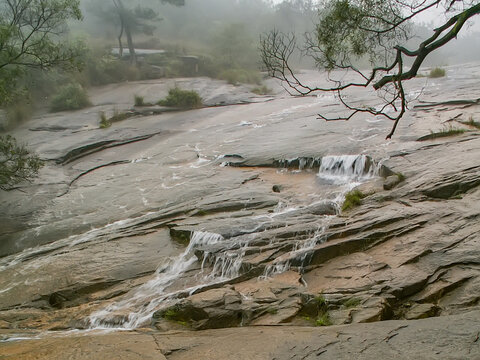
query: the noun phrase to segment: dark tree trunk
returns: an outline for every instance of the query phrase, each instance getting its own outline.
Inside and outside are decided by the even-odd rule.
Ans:
[[[124,18],[120,17],[121,28],[120,33],[118,37],[119,49],[119,58],[121,59],[123,56],[123,47],[122,40],[124,29],[124,24],[123,19]]]
[[[114,4],[117,8],[120,19],[121,27],[121,32],[119,36],[120,56],[124,55],[123,54],[123,47],[121,41],[122,36],[124,30],[127,40],[127,45],[129,49],[130,63],[136,66],[137,62],[136,55],[128,17],[127,12],[123,4],[122,0],[113,0]]]

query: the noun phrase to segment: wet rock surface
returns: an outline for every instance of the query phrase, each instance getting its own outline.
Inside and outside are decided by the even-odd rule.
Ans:
[[[245,88],[236,88],[206,79],[181,80],[183,85],[196,89],[214,105],[221,96],[224,105],[195,110],[136,116],[114,124],[110,129],[97,129],[97,112],[130,106],[130,94],[150,91],[165,92],[169,83],[146,82],[117,85],[93,90],[95,107],[79,112],[40,116],[14,132],[28,142],[47,162],[35,183],[22,185],[21,191],[1,192],[0,221],[0,337],[0,351],[6,359],[52,358],[93,359],[108,359],[116,342],[117,359],[225,359],[241,353],[237,358],[279,359],[328,358],[334,352],[338,358],[412,358],[473,358],[478,352],[478,313],[480,305],[480,168],[478,164],[480,137],[477,129],[452,138],[416,142],[417,137],[441,126],[441,121],[480,116],[480,108],[417,108],[406,114],[393,141],[383,140],[391,124],[380,120],[333,124],[318,121],[313,115],[327,105],[332,113],[341,111],[330,98],[255,97]],[[456,79],[439,80],[448,92],[427,85],[424,96],[430,101],[442,101],[447,92],[462,97],[480,93],[479,82],[464,74],[477,66],[456,69]],[[360,205],[342,213],[340,209],[346,193],[357,186],[365,196]],[[105,334],[83,331],[106,327],[137,331]],[[425,85],[414,79],[410,91]],[[433,345],[420,347],[422,340]],[[454,332],[455,342],[446,338]],[[81,337],[69,330],[81,331]]]

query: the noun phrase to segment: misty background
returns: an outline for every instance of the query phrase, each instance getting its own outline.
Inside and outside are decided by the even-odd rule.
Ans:
[[[7,128],[30,117],[34,109],[45,108],[58,93],[65,92],[66,85],[86,88],[118,82],[162,78],[205,76],[224,80],[232,84],[252,84],[254,91],[261,94],[270,91],[262,84],[265,77],[259,55],[259,39],[261,35],[273,29],[288,33],[295,33],[301,47],[304,33],[314,31],[319,5],[319,1],[307,0],[144,0],[124,1],[132,42],[137,51],[138,61],[134,66],[129,59],[126,35],[122,30],[118,9],[113,0],[82,0],[81,5],[84,17],[83,21],[69,23],[68,36],[71,41],[81,41],[85,45],[83,70],[79,73],[63,73],[59,71],[42,72],[37,70],[29,70],[18,84],[26,91],[6,108],[6,121],[0,127]],[[476,18],[457,40],[453,41],[427,57],[424,66],[447,66],[480,60],[480,21]],[[415,36],[407,45],[413,46],[432,34],[432,29],[446,18],[439,10],[432,15],[420,18],[411,27]],[[299,51],[291,58],[295,69],[314,68],[315,63]],[[123,57],[119,58],[119,46],[118,37],[122,34]],[[359,59],[360,67],[368,67],[368,63]],[[150,50],[148,55],[139,49]]]

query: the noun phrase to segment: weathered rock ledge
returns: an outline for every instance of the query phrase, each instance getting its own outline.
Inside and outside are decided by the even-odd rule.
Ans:
[[[316,328],[292,326],[261,326],[200,331],[196,332],[174,331],[162,334],[146,329],[133,332],[72,334],[67,337],[58,337],[48,335],[41,339],[16,342],[0,343],[1,358],[7,360],[88,360],[108,360],[112,359],[137,360],[188,360],[195,359],[222,360],[226,359],[251,360],[349,359],[426,359],[480,359],[480,311],[476,311],[458,315],[446,316],[439,318],[410,321],[387,321],[368,324],[357,324]]]

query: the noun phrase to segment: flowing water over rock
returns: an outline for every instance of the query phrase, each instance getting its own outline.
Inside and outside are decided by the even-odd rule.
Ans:
[[[0,245],[0,326],[2,339],[63,337],[74,339],[71,330],[93,337],[92,329],[114,331],[149,327],[150,331],[188,330],[286,324],[311,328],[317,325],[357,323],[453,315],[455,320],[470,310],[478,311],[480,284],[478,235],[480,169],[477,161],[480,150],[479,130],[457,123],[471,131],[454,138],[417,143],[416,138],[442,126],[442,121],[480,116],[478,106],[412,109],[401,122],[394,141],[383,140],[392,123],[379,119],[360,119],[347,123],[324,123],[314,115],[326,109],[333,115],[343,111],[331,97],[288,98],[281,93],[270,97],[255,97],[244,87],[237,88],[207,79],[181,80],[196,89],[214,104],[219,95],[237,105],[138,116],[115,124],[109,129],[97,129],[97,111],[109,111],[106,99],[126,99],[146,88],[165,92],[169,84],[153,81],[94,90],[98,103],[86,111],[40,116],[15,131],[47,160],[38,180],[15,191],[2,193]],[[409,84],[413,93],[424,86],[424,98],[433,101],[446,100],[445,93],[456,93],[458,97],[480,97],[479,81],[463,75],[478,66],[449,69],[456,77],[442,79],[442,91],[418,78]],[[355,188],[364,194],[360,206],[341,212],[346,193]],[[376,99],[360,95],[358,101],[376,106]],[[178,351],[166,357],[181,358]],[[130,108],[121,101],[115,106]],[[311,72],[302,76],[315,78]]]

